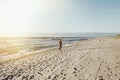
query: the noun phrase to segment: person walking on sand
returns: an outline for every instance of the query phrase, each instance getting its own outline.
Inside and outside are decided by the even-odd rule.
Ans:
[[[59,50],[63,49],[62,48],[62,39],[59,39]]]

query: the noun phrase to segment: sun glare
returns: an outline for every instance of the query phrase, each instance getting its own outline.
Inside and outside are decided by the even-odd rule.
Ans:
[[[17,27],[13,26],[15,27],[4,27],[3,31],[4,29],[3,34],[4,32],[6,36],[24,36],[29,30],[29,28],[27,27]]]
[[[0,35],[2,34],[13,35],[11,36],[16,35],[14,36],[22,35],[26,33],[36,33],[40,32],[38,33],[46,32],[51,31],[49,32],[55,31],[50,27],[56,26],[53,21],[57,19],[54,19],[58,17],[54,17],[53,19],[54,14],[62,15],[64,13],[63,6],[64,8],[67,4],[68,3],[64,1],[66,0],[38,0],[34,1],[28,0],[21,0],[17,1],[13,0],[11,1],[6,2],[8,3],[4,3],[4,5],[0,5],[1,6],[0,9],[1,13],[0,11]],[[55,30],[55,27],[54,28]]]

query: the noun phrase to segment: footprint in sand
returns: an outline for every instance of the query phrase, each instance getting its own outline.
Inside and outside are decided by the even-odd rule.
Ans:
[[[30,76],[30,79],[33,79],[34,77],[34,75]]]
[[[74,67],[73,69],[75,70],[73,72],[74,76],[77,76],[77,68]]]
[[[66,74],[63,75],[66,76]]]
[[[57,80],[58,75],[55,75],[52,80]],[[50,77],[49,75],[48,79],[52,78]]]
[[[53,69],[50,70],[53,71]]]
[[[72,68],[76,71],[78,69],[76,68]]]
[[[49,74],[48,79],[51,79],[51,76]]]
[[[77,72],[75,71],[73,71],[74,76],[77,76]]]
[[[65,80],[67,78],[65,77],[61,80]]]
[[[63,75],[63,72],[61,72],[61,75]]]
[[[102,76],[98,76],[99,79],[97,80],[104,80]]]
[[[12,80],[13,79],[13,75],[9,75],[4,79],[1,80]]]
[[[43,74],[39,72],[36,72],[40,75],[43,76]]]

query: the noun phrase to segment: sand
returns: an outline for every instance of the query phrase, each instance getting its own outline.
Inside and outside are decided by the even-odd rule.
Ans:
[[[0,80],[120,80],[120,39],[108,38],[97,38],[95,39],[91,39],[73,43],[72,45],[63,47],[62,50],[58,50],[57,48],[51,49],[41,52],[37,52],[37,54],[20,58],[17,60],[10,61],[6,62],[0,64]]]

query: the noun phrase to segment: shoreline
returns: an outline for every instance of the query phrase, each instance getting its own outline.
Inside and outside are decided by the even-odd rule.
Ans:
[[[17,60],[25,57],[39,54],[45,52],[52,50],[58,49],[58,47],[57,46],[53,47],[45,48],[38,50],[24,53],[20,53],[8,54],[4,56],[0,56],[1,60],[0,59],[0,64],[1,64],[11,61]],[[91,39],[93,38],[89,38],[87,39],[83,39],[79,41],[74,41],[70,43],[66,44],[63,45],[63,48],[66,47],[70,46],[76,43],[77,42],[85,41],[86,40]]]
[[[46,52],[52,50],[57,49],[57,47],[50,47],[52,48],[40,49],[42,50],[33,51],[25,53],[19,53],[10,55],[10,59],[8,56],[4,56],[6,57],[8,58],[6,59],[5,60],[3,56],[3,59],[1,59],[0,64],[6,63],[7,62],[16,60],[30,56],[35,55]]]

